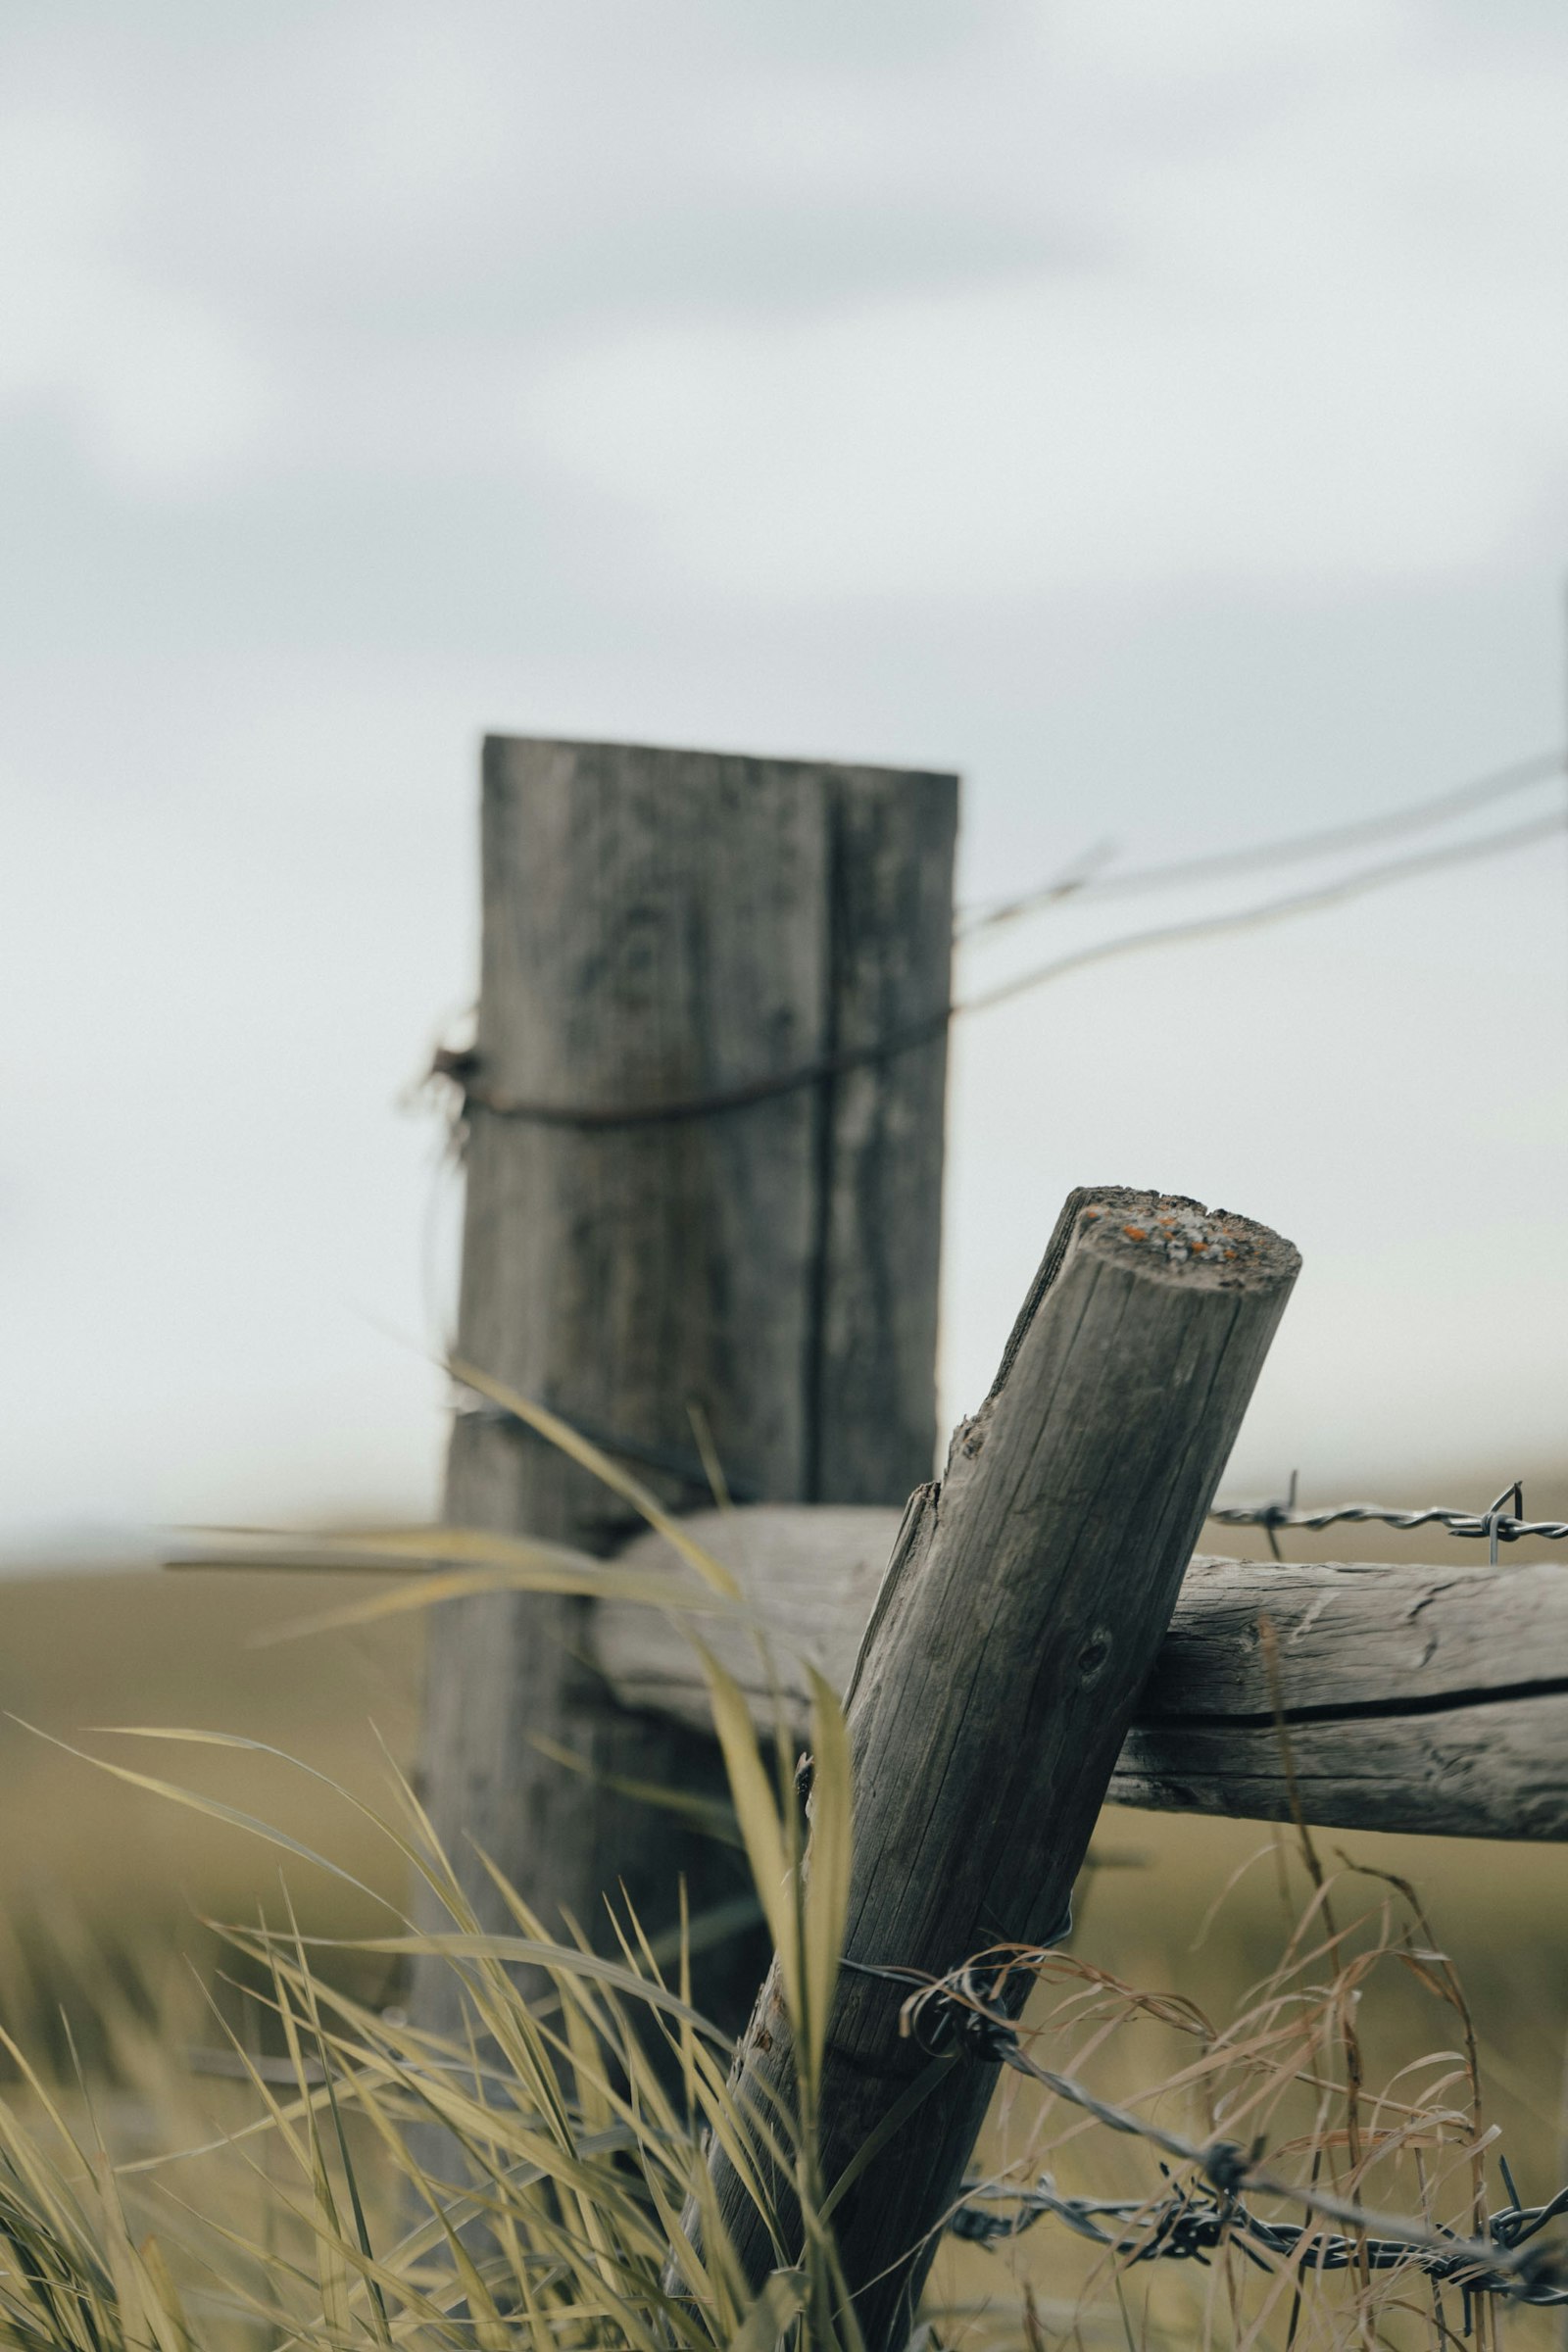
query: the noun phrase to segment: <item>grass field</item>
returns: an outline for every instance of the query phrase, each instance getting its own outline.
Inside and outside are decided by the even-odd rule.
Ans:
[[[281,1828],[395,1900],[404,1893],[391,1851],[317,1774],[376,1800],[386,1786],[388,1756],[407,1765],[416,1745],[420,1652],[416,1618],[303,1640],[277,1640],[280,1630],[341,1596],[334,1580],[132,1570],[0,1582],[0,1761],[10,1801],[0,1813],[0,1989],[10,2030],[47,2043],[57,1997],[90,2008],[95,1969],[127,1966],[157,1979],[186,1954],[208,1971],[213,1951],[200,1918],[246,1919],[277,1889],[280,1854],[257,1838],[118,1782],[52,1740],[194,1787]],[[1367,1865],[1414,1880],[1474,2006],[1488,2106],[1527,2201],[1547,2196],[1561,2180],[1568,2023],[1568,1849],[1322,1835],[1324,1865]],[[1184,1995],[1221,2026],[1273,1966],[1307,1889],[1288,1838],[1253,1825],[1107,1811],[1080,1898],[1073,1955],[1146,1990]],[[939,2263],[938,2285],[966,2318],[949,2324],[977,2342],[1017,2341],[1021,2279],[1031,2280],[1048,2332],[1086,2294],[1085,2333],[1131,2325],[1086,2249],[1049,2222],[1001,2257],[954,2248]],[[1364,1993],[1362,2024],[1369,2084],[1454,2043],[1456,2020],[1406,1971],[1384,1969]],[[1137,2329],[1152,2338],[1215,2334],[1207,2273],[1165,2264],[1138,2273]],[[1067,2186],[1127,2195],[1158,2184],[1143,2151],[1081,2133],[1048,2159]],[[286,1877],[304,1926],[333,1936],[382,1932],[385,1913],[309,1863],[288,1859]],[[1148,2022],[1120,2032],[1096,2080],[1125,2097],[1189,2060],[1192,2039]],[[156,1745],[110,1737],[112,1725],[175,1725],[239,1735],[301,1760],[310,1775],[271,1755]],[[991,2130],[988,2161],[1018,2153],[1026,2102],[1004,2100]],[[1348,1878],[1335,1898],[1347,1916],[1383,1899],[1377,1882]],[[1380,1556],[1446,1557],[1427,1534],[1386,1542]],[[213,2083],[181,2092],[181,2109],[220,2111],[228,2094]],[[1510,2320],[1542,2344],[1558,2338],[1544,2314]],[[1345,1556],[1343,1541],[1291,1544],[1293,1556]],[[395,1989],[382,1962],[362,1988],[384,1999]],[[1547,1483],[1530,1489],[1533,1509],[1553,1508]],[[1446,1555],[1473,1566],[1476,1548],[1450,1545]]]

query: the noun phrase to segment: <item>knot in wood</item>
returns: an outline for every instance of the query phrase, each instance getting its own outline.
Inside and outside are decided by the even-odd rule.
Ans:
[[[1112,1640],[1107,1628],[1096,1626],[1078,1653],[1077,1666],[1079,1682],[1086,1687],[1092,1686],[1101,1677],[1112,1654]]]

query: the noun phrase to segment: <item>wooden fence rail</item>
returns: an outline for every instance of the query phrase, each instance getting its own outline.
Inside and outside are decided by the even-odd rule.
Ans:
[[[1303,1813],[1314,1825],[1501,1838],[1568,1839],[1568,1577],[1556,1566],[1468,1567],[1256,1563],[1198,1555],[1191,1564],[1109,1788],[1112,1800],[1152,1808],[1286,1820],[1290,1815],[1280,1718]],[[694,1515],[690,1531],[737,1572],[772,1631],[781,1689],[805,1736],[807,1659],[846,1688],[902,1516],[886,1509],[762,1506]],[[621,1704],[701,1728],[708,1723],[707,1694],[680,1628],[630,1602],[600,1608],[591,1633],[597,1659]],[[751,1635],[722,1625],[710,1638],[753,1702],[760,1726],[770,1722],[771,1700]],[[668,1548],[652,1535],[634,1541],[622,1557],[669,1568]],[[1264,1619],[1275,1629],[1274,1676],[1258,1629]]]

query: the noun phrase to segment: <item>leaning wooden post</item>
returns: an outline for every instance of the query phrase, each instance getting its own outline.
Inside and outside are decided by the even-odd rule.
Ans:
[[[850,1691],[857,1841],[845,1956],[863,1967],[894,1965],[943,1976],[988,1948],[1038,1945],[1059,1927],[1123,1739],[1299,1262],[1296,1250],[1257,1224],[1155,1194],[1095,1189],[1070,1197],[985,1405],[955,1434],[945,1478],[913,1498],[872,1614]],[[957,2057],[844,2196],[834,2215],[842,2257],[868,2352],[897,2352],[985,2114],[996,2069]],[[820,2095],[822,2178],[828,2189],[930,2061],[898,2029],[907,1986],[845,1970],[835,1990]],[[737,2080],[754,2097],[793,2099],[793,2051],[775,1964],[737,2055]],[[720,2214],[749,2275],[759,2280],[771,2264],[767,2235],[739,2177],[720,2155],[713,2162]],[[1031,1980],[1016,1971],[1002,1996],[1016,2011]]]
[[[482,975],[476,1052],[450,1064],[466,1091],[467,1187],[458,1352],[479,1369],[566,1415],[634,1467],[672,1508],[710,1500],[691,1410],[698,1406],[738,1499],[897,1502],[930,1471],[956,780],[950,776],[600,745],[491,738],[483,750]],[[682,1872],[696,1912],[733,1889],[733,1855],[612,1786],[617,1781],[700,1788],[714,1778],[710,1748],[683,1730],[618,1707],[586,1657],[585,1604],[531,1596],[469,1600],[438,1613],[431,1629],[423,1780],[432,1819],[487,1922],[507,1922],[474,1849],[490,1855],[554,1930],[569,1912],[597,1938],[606,1895],[623,1885],[651,1928],[673,1919]],[[448,1468],[447,1519],[609,1552],[639,1523],[618,1498],[504,1416],[459,1414]],[[422,2023],[454,2022],[451,1971],[418,1967],[414,1997]],[[765,1083],[825,1060],[831,1074],[767,1095]],[[739,2024],[757,1978],[753,1952],[730,2007]],[[705,1995],[722,2010],[726,1987],[710,1975]]]

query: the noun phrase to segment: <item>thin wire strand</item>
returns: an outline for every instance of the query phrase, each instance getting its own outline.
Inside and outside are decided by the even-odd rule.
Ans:
[[[1202,2261],[1225,2242],[1233,2242],[1261,2268],[1292,2261],[1308,2242],[1314,2271],[1413,2268],[1475,2292],[1490,2292],[1536,2305],[1568,2306],[1568,2288],[1538,2275],[1521,2281],[1518,2272],[1480,2273],[1470,2248],[1449,2244],[1440,2249],[1413,2248],[1407,2239],[1323,2231],[1314,2224],[1272,2223],[1253,2214],[1238,2199],[1178,2190],[1159,2200],[1102,2200],[1060,2195],[1048,2176],[1028,2186],[986,2180],[965,2182],[965,2198],[947,2226],[956,2237],[989,2247],[1020,2235],[1048,2215],[1063,2222],[1072,2231],[1134,2263],[1159,2259]],[[1494,2245],[1505,2250],[1523,2241],[1561,2214],[1568,2203],[1567,2187],[1546,2205],[1531,2208],[1515,2205],[1494,2218]]]
[[[977,2062],[1007,2066],[1087,2114],[1111,2131],[1140,2138],[1175,2163],[1193,2166],[1233,2215],[1244,2193],[1283,2198],[1319,2218],[1402,2250],[1415,2267],[1440,2272],[1469,2290],[1531,2302],[1568,2302],[1559,2256],[1527,2242],[1568,2207],[1568,2187],[1539,2209],[1512,2208],[1489,2221],[1487,2237],[1466,2238],[1402,2216],[1390,2216],[1310,2185],[1283,2180],[1263,2167],[1261,2141],[1249,2148],[1222,2137],[1199,2143],[1096,2095],[1074,2079],[1039,2065],[1025,2049],[1017,2027],[995,2007],[1005,1978],[1036,1955],[1014,1953],[997,1964],[972,1963],[940,1979],[921,1979],[910,1969],[845,1962],[858,1973],[915,1987],[904,2002],[900,2024],[918,2046],[933,2058],[955,2052]]]
[[[1074,971],[1126,954],[1245,932],[1349,901],[1418,876],[1511,852],[1560,833],[1568,822],[1568,813],[1560,810],[1467,841],[1387,861],[1307,890],[1278,897],[1245,908],[1140,930],[1070,952],[967,999],[953,1010],[969,1014],[986,1010]]]
[[[1226,1526],[1282,1529],[1322,1530],[1339,1523],[1375,1523],[1405,1531],[1428,1525],[1441,1525],[1451,1535],[1464,1538],[1493,1538],[1504,1543],[1530,1538],[1551,1541],[1568,1540],[1568,1520],[1527,1520],[1521,1517],[1438,1506],[1402,1508],[1372,1503],[1354,1502],[1310,1511],[1274,1503],[1215,1507],[1207,1514],[1212,1522]]]
[[[973,938],[1066,898],[1090,902],[1231,876],[1294,862],[1302,862],[1427,829],[1568,772],[1563,750],[1544,752],[1383,814],[1257,845],[1168,861],[1100,877],[1094,869],[1105,857],[1101,846],[1049,882],[1025,894],[973,910],[959,922],[958,937]]]
[[[1383,862],[1326,884],[1236,910],[1139,930],[1074,950],[904,1026],[866,1046],[849,1048],[780,1073],[699,1095],[641,1104],[587,1106],[498,1096],[476,1083],[478,1063],[472,1054],[438,1051],[429,1075],[454,1082],[462,1091],[465,1109],[541,1126],[599,1131],[682,1122],[739,1111],[889,1060],[940,1038],[956,1018],[981,1013],[1084,969],[1133,954],[1258,929],[1344,903],[1418,876],[1511,852],[1564,831],[1568,812],[1555,810],[1549,817],[1530,820],[1466,842]]]

